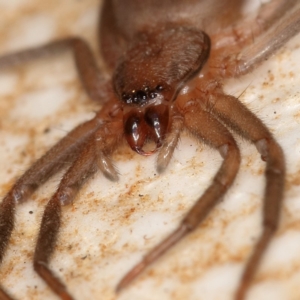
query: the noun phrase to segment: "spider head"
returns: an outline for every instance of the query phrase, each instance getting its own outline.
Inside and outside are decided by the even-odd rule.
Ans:
[[[186,82],[199,72],[209,56],[210,44],[209,37],[203,32],[196,29],[183,26],[177,26],[170,24],[162,28],[160,27],[138,33],[129,45],[127,50],[118,62],[114,72],[113,81],[114,89],[118,98],[121,102],[123,107],[123,112],[124,132],[127,140],[131,148],[138,153],[144,155],[151,155],[155,150],[147,152],[143,150],[143,146],[148,139],[153,140],[156,144],[156,150],[160,147],[169,127],[169,112],[180,90]]]
[[[144,155],[150,155],[156,151],[162,144],[162,142],[167,132],[169,123],[169,103],[165,101],[162,93],[163,87],[159,85],[152,89],[147,86],[140,90],[132,90],[131,93],[123,93],[122,98],[124,103],[123,108],[123,115],[124,131],[125,137],[130,147],[139,154]],[[148,140],[154,141],[156,145],[155,149],[151,151],[146,151],[143,149],[144,145]]]

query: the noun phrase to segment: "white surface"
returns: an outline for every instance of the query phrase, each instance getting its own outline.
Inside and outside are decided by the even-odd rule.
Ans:
[[[198,229],[173,249],[121,294],[115,295],[114,288],[121,277],[150,249],[173,229],[207,186],[221,161],[219,154],[187,137],[183,137],[168,170],[158,177],[155,170],[155,157],[145,158],[132,153],[127,147],[120,148],[116,156],[116,164],[121,174],[119,183],[110,182],[98,174],[85,186],[72,206],[63,208],[63,224],[57,249],[51,263],[52,267],[68,286],[70,292],[77,299],[143,299],[230,300],[237,285],[241,272],[254,243],[260,232],[262,200],[264,181],[263,173],[264,165],[254,147],[238,138],[243,157],[241,170],[235,183],[222,202]],[[241,98],[269,127],[285,150],[287,164],[286,196],[283,209],[281,226],[265,258],[247,299],[300,300],[300,133],[300,37],[298,36],[276,55],[253,73],[238,80],[231,80],[225,87],[227,92]],[[77,124],[92,117],[97,105],[89,101],[80,86],[70,56],[65,55],[58,58],[34,63],[20,68],[0,73],[0,195],[4,196],[17,177],[68,131]],[[77,1],[73,0],[42,2],[36,0],[16,1],[0,0],[0,33],[1,53],[76,33],[84,36],[95,45],[95,27],[98,5],[96,0]],[[33,196],[31,200],[19,206],[17,210],[17,224],[5,259],[0,269],[0,282],[18,299],[57,299],[33,271],[31,262],[38,228],[44,206],[61,178],[61,174],[51,180]]]

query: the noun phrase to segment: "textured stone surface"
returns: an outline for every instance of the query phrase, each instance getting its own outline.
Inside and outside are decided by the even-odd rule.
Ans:
[[[230,300],[251,249],[260,232],[262,201],[264,181],[263,173],[264,165],[254,147],[238,138],[243,157],[241,170],[233,187],[200,228],[179,244],[120,295],[115,295],[114,288],[121,277],[150,249],[178,224],[185,213],[209,183],[221,161],[219,154],[185,135],[181,140],[170,166],[162,176],[155,172],[155,157],[143,158],[131,152],[126,145],[115,154],[116,164],[120,173],[120,181],[116,183],[110,182],[99,173],[83,188],[73,205],[63,208],[63,224],[57,249],[50,265],[63,280],[76,299],[109,299],[218,300]],[[285,150],[287,164],[286,197],[283,207],[281,226],[265,258],[247,299],[300,300],[300,131],[300,35],[253,73],[237,80],[230,80],[225,88],[228,93],[238,96],[267,124]],[[4,196],[17,177],[50,147],[77,124],[92,117],[98,105],[89,101],[78,81],[71,57],[66,54],[58,57],[39,61],[0,73],[0,195]],[[40,2],[36,0],[0,1],[0,54],[42,43],[60,37],[82,34],[96,50],[95,42],[98,1],[94,0],[78,1],[72,0]],[[31,200],[19,206],[17,210],[17,224],[5,259],[0,269],[1,283],[18,299],[57,299],[33,271],[32,258],[37,232],[44,206],[61,178],[60,173],[33,195]]]

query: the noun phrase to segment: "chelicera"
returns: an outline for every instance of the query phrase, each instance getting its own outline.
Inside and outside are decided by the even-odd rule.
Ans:
[[[103,107],[93,119],[78,126],[34,164],[16,183],[4,198],[0,207],[0,261],[2,260],[14,225],[16,204],[25,200],[52,175],[60,170],[64,161],[68,160],[70,165],[57,190],[46,206],[41,225],[34,257],[34,269],[61,299],[73,299],[66,287],[49,267],[49,260],[54,250],[61,221],[62,206],[70,204],[87,178],[100,169],[111,180],[118,180],[118,174],[110,157],[122,140],[126,140],[133,151],[146,156],[158,152],[157,170],[162,173],[167,167],[184,128],[219,152],[224,160],[212,183],[184,218],[177,230],[156,247],[122,279],[117,288],[118,291],[124,288],[150,264],[186,235],[195,229],[224,195],[235,179],[240,163],[240,152],[230,129],[255,144],[266,164],[266,185],[263,232],[245,268],[235,299],[244,299],[262,257],[278,225],[284,187],[285,165],[282,150],[265,125],[236,98],[225,94],[222,89],[222,79],[241,76],[252,70],[300,30],[299,7],[295,1],[273,1],[261,7],[258,17],[253,21],[246,24],[232,22],[238,18],[243,2],[232,0],[227,10],[220,1],[214,1],[214,5],[207,5],[206,1],[191,1],[182,3],[178,1],[153,2],[145,4],[141,1],[129,1],[126,5],[121,1],[104,1],[100,28],[100,37],[103,56],[111,73],[111,80],[106,81],[98,68],[91,50],[85,41],[79,38],[70,38],[56,41],[40,47],[0,57],[0,65],[10,66],[49,52],[68,48],[73,52],[82,83],[91,98],[103,102]],[[213,26],[207,23],[208,18],[218,12]],[[0,298],[13,299],[2,288]],[[150,139],[156,146],[149,150],[146,145]],[[205,17],[199,19],[199,12],[205,9]],[[257,39],[257,43],[253,43],[253,38]]]

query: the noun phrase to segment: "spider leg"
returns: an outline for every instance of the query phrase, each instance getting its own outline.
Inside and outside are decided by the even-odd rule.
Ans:
[[[3,300],[12,300],[12,299],[0,286],[0,299]]]
[[[219,151],[224,160],[213,180],[211,184],[201,197],[197,201],[190,211],[189,211],[179,227],[145,256],[140,263],[139,263],[124,276],[117,286],[117,291],[121,290],[131,282],[139,275],[152,263],[160,257],[176,243],[193,230],[201,223],[222,198],[228,189],[232,184],[237,174],[240,162],[240,153],[235,141],[228,129],[209,113],[204,111],[196,101],[184,102],[179,109],[184,118],[184,126],[199,139],[203,141]]]
[[[102,125],[101,120],[109,113],[114,113],[118,110],[112,101],[112,105],[107,105],[105,110],[101,111],[94,119],[83,124],[74,129],[63,139],[58,143],[33,165],[29,170],[25,172],[8,193],[0,204],[0,264],[2,261],[14,226],[15,218],[15,210],[16,204],[25,200],[41,185],[51,176],[60,170],[67,162],[72,163],[72,162],[88,138]],[[16,66],[34,60],[61,53],[62,51],[71,50],[73,54],[77,69],[82,83],[86,91],[91,98],[98,101],[106,100],[111,97],[110,88],[97,66],[96,61],[88,44],[82,39],[75,37],[60,40],[41,46],[21,51],[6,55],[0,56],[0,68],[3,69]],[[7,295],[0,286],[0,299],[13,299]],[[116,176],[112,165],[110,163],[107,173],[111,172],[111,177]],[[103,164],[108,162],[108,158],[103,155],[102,160]]]
[[[65,137],[61,140],[44,155],[38,160],[23,174],[4,198],[0,205],[0,262],[2,261],[9,237],[13,228],[15,208],[16,204],[25,201],[33,192],[53,175],[59,171],[67,162],[71,163],[74,158],[74,153],[76,154],[82,147],[85,142],[101,125],[98,119],[98,115],[95,118],[80,125],[74,129]]]
[[[16,66],[38,59],[44,58],[52,55],[56,55],[64,51],[68,50],[72,52],[80,79],[88,95],[94,100],[102,102],[107,97],[108,89],[109,88],[103,75],[99,69],[90,47],[84,39],[76,37],[54,41],[44,45],[1,56],[0,57],[0,69],[3,69]]]
[[[242,18],[242,22],[239,22],[222,30],[216,34],[213,34],[211,37],[213,48],[222,51],[225,49],[235,48],[239,47],[240,49],[246,45],[253,43],[253,39],[257,38],[260,35],[271,27],[277,22],[297,4],[297,0],[274,0],[267,3],[262,4],[260,8],[257,16],[253,20],[253,16],[247,19],[247,15]]]
[[[297,5],[275,24],[270,29],[260,36],[258,37],[256,41],[244,49],[238,52],[238,55],[234,55],[224,56],[219,59],[211,58],[210,67],[215,71],[217,75],[224,77],[237,77],[249,73],[258,65],[267,59],[300,31],[300,7]],[[217,51],[213,55],[219,56],[221,52]]]
[[[94,154],[95,150],[93,140],[85,146],[77,159],[64,176],[57,191],[52,197],[46,206],[42,220],[34,256],[34,269],[39,275],[60,298],[66,300],[70,300],[74,298],[69,295],[65,286],[53,273],[48,266],[49,259],[54,250],[61,221],[61,206],[72,202],[84,180],[89,175],[96,171],[94,163],[95,159]]]
[[[178,143],[178,141],[184,125],[183,118],[176,109],[177,108],[172,107],[171,123],[169,131],[166,136],[160,149],[159,150],[157,157],[157,165],[156,167],[158,172],[161,173],[166,169],[173,155],[175,149]]]
[[[109,156],[109,153],[113,152],[113,151],[119,142],[123,134],[115,134],[118,132],[122,132],[123,123],[119,121],[115,122],[112,122],[106,127],[97,131],[95,134],[95,144],[96,150],[95,154],[96,158],[96,163],[99,170],[109,179],[113,181],[117,181],[119,179],[118,172],[116,169]]]
[[[43,156],[38,160],[23,174],[4,198],[0,205],[0,264],[2,261],[14,226],[16,205],[21,202],[25,201],[33,192],[53,175],[66,165],[67,161],[71,163],[74,159],[74,155],[81,149],[86,141],[102,124],[98,121],[99,116],[96,116],[95,118],[80,125],[74,129],[65,137],[60,141]],[[0,294],[5,292],[0,288]],[[0,296],[1,300],[6,298]]]
[[[244,299],[245,295],[254,276],[257,271],[260,262],[270,242],[270,241],[278,226],[280,218],[281,204],[283,199],[285,172],[285,163],[283,151],[265,125],[259,119],[234,97],[219,93],[211,95],[210,99],[211,105],[210,104],[211,111],[216,117],[241,135],[255,144],[263,159],[266,163],[265,175],[266,179],[266,185],[264,197],[263,218],[263,231],[247,263],[242,276],[236,296],[238,300]]]
[[[62,206],[70,204],[73,201],[81,187],[88,178],[99,169],[97,162],[99,155],[97,152],[101,152],[100,157],[106,161],[107,151],[112,152],[123,134],[119,134],[123,122],[112,122],[104,128],[101,128],[92,136],[89,139],[74,162],[69,169],[64,175],[56,192],[49,201],[45,209],[41,224],[36,247],[34,257],[34,269],[53,291],[63,300],[69,300],[73,299],[62,282],[58,279],[48,265],[51,256],[55,248],[56,243],[61,221],[61,214]],[[109,165],[108,173],[114,175],[115,169],[111,170]],[[107,141],[102,148],[99,143],[103,144],[103,140]]]

